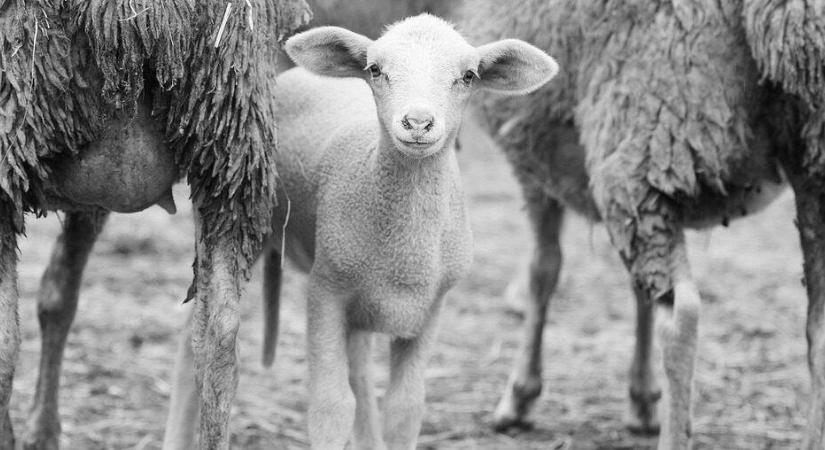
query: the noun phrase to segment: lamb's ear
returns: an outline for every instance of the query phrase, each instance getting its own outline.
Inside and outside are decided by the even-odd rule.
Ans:
[[[526,94],[539,88],[556,75],[559,69],[557,62],[551,57],[538,48],[523,41],[515,39],[506,39],[477,47],[480,55],[479,74],[479,87],[495,92],[513,95]]]
[[[297,65],[317,74],[326,76],[339,77],[362,77],[367,63],[367,50],[372,41],[364,36],[339,27],[326,26],[311,29],[295,35],[286,41],[285,48],[287,53]]]

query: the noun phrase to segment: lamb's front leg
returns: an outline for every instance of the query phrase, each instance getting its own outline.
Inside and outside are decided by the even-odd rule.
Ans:
[[[18,313],[18,298],[16,269],[17,261],[17,241],[11,218],[14,211],[4,202],[0,200],[0,450],[14,450],[14,437],[9,412],[9,405],[15,368],[19,351],[20,341]]]
[[[408,339],[396,338],[391,341],[390,354],[391,371],[389,384],[384,399],[384,438],[389,450],[415,450],[425,410],[425,371],[429,357],[430,350],[436,338],[437,328],[437,321],[435,317],[416,338]]]
[[[311,448],[315,450],[339,450],[345,447],[353,427],[355,411],[355,399],[349,383],[347,349],[347,321],[346,310],[347,296],[341,294],[321,277],[313,273],[310,278],[308,288],[308,319],[307,323],[309,382],[308,431]]]
[[[356,406],[354,430],[353,436],[354,440],[354,448],[360,450],[379,450],[385,448],[381,432],[377,402],[372,371],[372,346],[373,338],[371,332],[362,330],[351,330],[348,341],[349,374],[350,384],[356,399]]]
[[[76,312],[79,291],[83,272],[89,254],[108,216],[106,211],[96,212],[68,212],[63,223],[63,230],[54,247],[49,265],[43,275],[38,296],[38,316],[42,334],[40,364],[35,398],[28,422],[28,429],[24,444],[25,449],[57,449],[59,445],[60,424],[58,410],[58,395],[61,365],[67,337]]]

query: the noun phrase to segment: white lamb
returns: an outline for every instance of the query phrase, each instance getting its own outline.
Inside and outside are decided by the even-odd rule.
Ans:
[[[299,66],[277,77],[279,140],[277,162],[284,189],[273,218],[273,236],[265,260],[268,331],[276,329],[282,229],[286,223],[286,254],[310,276],[308,290],[309,436],[313,449],[342,449],[353,432],[357,448],[414,449],[425,408],[424,368],[436,334],[436,325],[444,294],[467,272],[471,259],[471,236],[454,146],[465,106],[474,90],[486,89],[507,94],[523,94],[538,88],[555,75],[559,67],[549,55],[520,40],[504,40],[474,48],[448,23],[426,13],[394,24],[376,41],[338,27],[319,27],[295,36],[286,43],[286,51]],[[383,403],[383,434],[380,427],[369,364],[373,331],[391,335],[391,379]],[[186,431],[187,407],[176,394],[169,426]],[[275,333],[270,331],[265,338],[265,363],[271,363]],[[188,374],[180,373],[179,388],[186,389]],[[189,448],[190,438],[177,439],[178,448]],[[191,368],[191,361],[182,360],[180,368]]]

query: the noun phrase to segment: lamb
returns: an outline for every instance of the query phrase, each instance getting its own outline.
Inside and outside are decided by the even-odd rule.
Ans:
[[[547,305],[556,283],[561,262],[559,235],[563,214],[567,208],[604,223],[631,276],[637,305],[636,347],[630,370],[630,427],[643,433],[660,431],[655,407],[661,394],[652,364],[653,318],[658,312],[656,335],[661,342],[665,379],[659,449],[685,449],[691,447],[691,400],[700,298],[690,270],[684,244],[684,229],[717,225],[756,212],[782,191],[787,180],[795,192],[809,298],[808,336],[812,391],[808,428],[803,448],[825,448],[825,330],[822,311],[825,307],[823,227],[822,113],[823,30],[819,7],[813,1],[777,2],[768,0],[656,2],[547,1],[520,0],[515,3],[479,0],[464,12],[461,25],[472,33],[470,41],[483,42],[506,35],[532,41],[543,50],[558,56],[564,68],[558,80],[526,98],[486,99],[477,108],[507,155],[522,186],[536,242],[529,270],[529,293],[524,338],[511,377],[495,412],[495,425],[501,429],[521,423],[541,390],[541,344]]]
[[[546,83],[557,71],[556,61],[526,42],[510,39],[472,48],[447,22],[425,13],[394,24],[377,41],[338,27],[321,27],[293,36],[284,47],[299,67],[279,75],[275,92],[278,122],[282,128],[276,160],[283,181],[265,260],[267,301],[277,308],[281,249],[308,275],[308,348],[309,382],[308,431],[312,448],[344,448],[355,423],[354,436],[356,448],[396,448],[414,449],[424,412],[424,367],[436,334],[437,320],[445,294],[470,267],[471,239],[454,148],[457,131],[471,93],[479,89],[508,94],[525,94]],[[376,332],[391,335],[391,381],[384,399],[382,438],[370,369],[371,334]],[[174,400],[169,423],[183,424],[192,417],[192,401]],[[188,392],[190,374],[178,377],[176,392]],[[192,437],[183,437],[165,448],[189,448]],[[190,368],[191,353],[178,363],[179,368]],[[273,351],[272,335],[268,336],[267,352]],[[277,232],[285,227],[285,243]]]
[[[235,337],[238,329],[238,291],[268,231],[275,184],[275,168],[267,151],[276,137],[269,80],[274,69],[274,52],[280,39],[309,19],[304,0],[235,3],[234,9],[217,0],[199,2],[122,0],[105,2],[0,0],[0,321],[0,449],[15,448],[8,407],[20,341],[17,310],[16,265],[16,236],[24,231],[24,212],[66,211],[64,227],[43,280],[37,308],[43,337],[39,379],[24,448],[58,448],[60,427],[57,409],[59,372],[65,341],[74,316],[83,266],[109,211],[134,212],[158,203],[173,211],[168,189],[185,174],[191,187],[197,222],[196,259],[190,297],[196,300],[194,344],[197,356],[197,382],[203,405],[200,433],[204,448],[228,448],[228,415],[236,385]]]

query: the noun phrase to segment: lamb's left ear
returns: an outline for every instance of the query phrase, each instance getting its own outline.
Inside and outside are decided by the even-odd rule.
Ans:
[[[293,36],[286,41],[285,48],[287,53],[297,65],[317,74],[335,77],[363,77],[367,61],[367,50],[372,41],[364,36],[339,27],[325,26],[311,29]]]
[[[558,73],[559,67],[556,61],[540,49],[523,41],[515,39],[506,39],[477,47],[480,55],[479,72],[479,87],[495,92],[513,95],[525,94],[533,91],[541,87]]]

